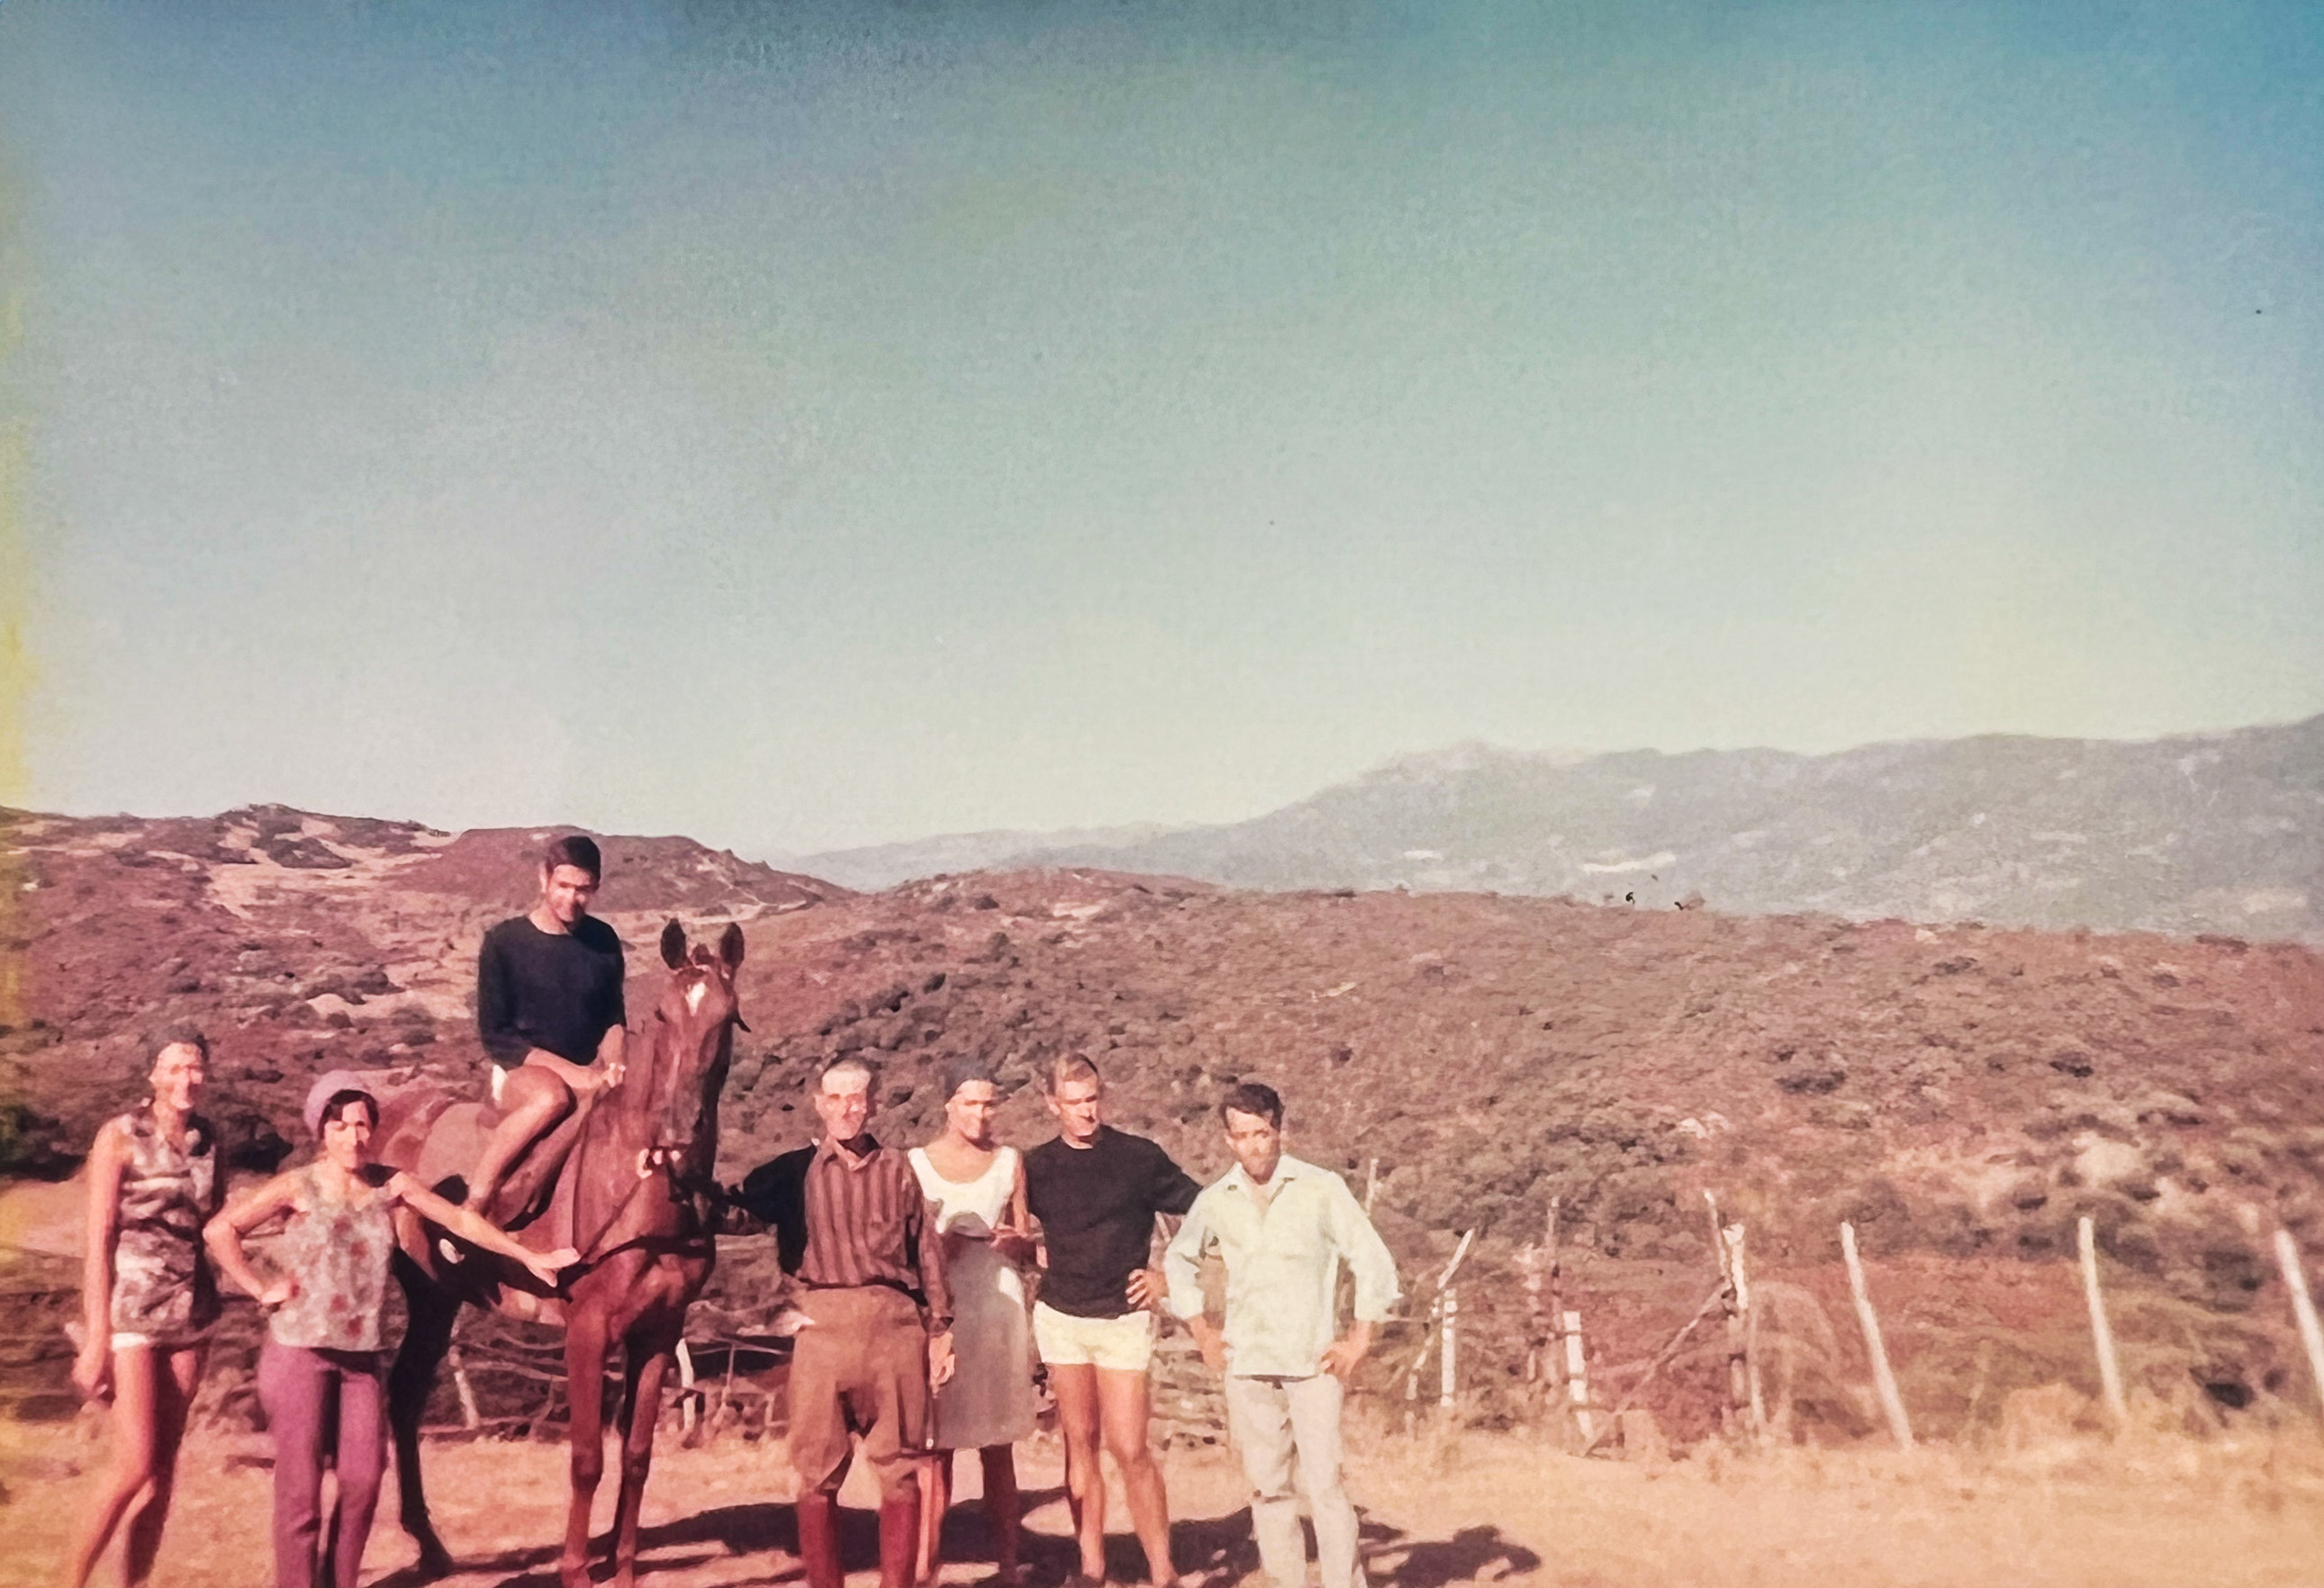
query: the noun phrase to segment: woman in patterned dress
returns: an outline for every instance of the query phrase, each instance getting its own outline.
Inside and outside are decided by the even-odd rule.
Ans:
[[[177,1457],[218,1308],[215,1281],[199,1237],[204,1222],[216,1212],[221,1186],[215,1131],[193,1108],[206,1078],[208,1041],[189,1024],[163,1030],[148,1046],[152,1097],[101,1126],[88,1159],[83,1335],[72,1373],[75,1385],[88,1399],[113,1398],[114,1464],[75,1541],[66,1581],[82,1588],[124,1516],[128,1518],[122,1581],[140,1588],[150,1576],[169,1507]]]
[[[949,1501],[954,1454],[977,1448],[982,1466],[984,1503],[1001,1582],[1019,1581],[1019,1502],[1012,1445],[1033,1431],[1035,1418],[1030,1325],[1022,1269],[1033,1260],[1019,1153],[995,1143],[991,1129],[999,1095],[991,1071],[972,1060],[960,1060],[945,1069],[945,1131],[908,1157],[924,1193],[936,1207],[954,1305],[954,1374],[936,1392],[933,1458],[924,1474],[923,1528],[917,1581],[932,1583],[940,1560],[941,1523]]]
[[[336,1588],[355,1588],[385,1464],[386,1431],[382,1317],[394,1237],[392,1209],[402,1205],[478,1246],[521,1262],[546,1284],[578,1259],[570,1248],[542,1254],[528,1250],[479,1216],[436,1196],[407,1174],[372,1163],[369,1146],[379,1105],[358,1074],[336,1070],[319,1079],[309,1094],[303,1116],[320,1150],[312,1163],[273,1178],[209,1221],[206,1237],[220,1270],[272,1312],[257,1382],[276,1446],[273,1536],[276,1588],[315,1588],[321,1482],[327,1455],[336,1467],[339,1489],[337,1532],[330,1556]],[[288,1221],[272,1255],[281,1273],[270,1282],[254,1270],[243,1245],[243,1235],[283,1215]],[[323,1434],[337,1421],[336,1449],[326,1452]]]

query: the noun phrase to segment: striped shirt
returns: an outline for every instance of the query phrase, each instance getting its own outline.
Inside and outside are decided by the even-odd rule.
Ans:
[[[952,1306],[934,1214],[906,1153],[883,1147],[867,1134],[860,1139],[871,1149],[860,1157],[826,1138],[815,1151],[802,1180],[807,1242],[796,1274],[810,1288],[847,1288],[881,1284],[906,1291],[922,1300],[932,1332],[951,1326]]]

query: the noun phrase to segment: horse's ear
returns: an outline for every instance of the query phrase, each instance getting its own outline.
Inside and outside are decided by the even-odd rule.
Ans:
[[[742,963],[744,954],[744,942],[742,932],[738,923],[729,923],[721,935],[718,944],[718,955],[731,974]]]
[[[674,918],[668,920],[660,936],[659,944],[662,956],[667,965],[674,969],[683,965],[687,958],[687,933],[679,922]]]

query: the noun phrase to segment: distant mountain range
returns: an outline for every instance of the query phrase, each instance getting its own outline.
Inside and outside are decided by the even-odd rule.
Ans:
[[[877,892],[916,878],[989,869],[1019,858],[1070,849],[1105,852],[1186,831],[1157,822],[1114,827],[1055,831],[1001,830],[944,835],[927,839],[779,858],[783,866],[853,889]]]
[[[1032,866],[1093,866],[1265,889],[1405,888],[1554,895],[1664,908],[1698,899],[1719,910],[2227,934],[2324,941],[2324,715],[2296,723],[2134,742],[2003,736],[1873,745],[1821,757],[1767,750],[1539,755],[1475,745],[1401,759],[1256,820],[1214,826],[1048,834],[982,833],[803,857],[792,867],[856,887],[880,888],[929,872]]]

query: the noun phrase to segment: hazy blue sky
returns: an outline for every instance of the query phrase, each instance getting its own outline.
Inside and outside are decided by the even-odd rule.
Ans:
[[[152,4],[11,0],[0,7],[0,134],[23,335],[0,379],[29,428],[21,517],[33,565],[29,803],[51,809],[201,812],[254,799],[464,826],[567,820],[770,851],[987,827],[1242,817],[1400,752],[1474,736],[1519,747],[1797,747],[1992,730],[2132,736],[2309,715],[2324,693],[2324,20],[2313,5],[1309,5]]]

